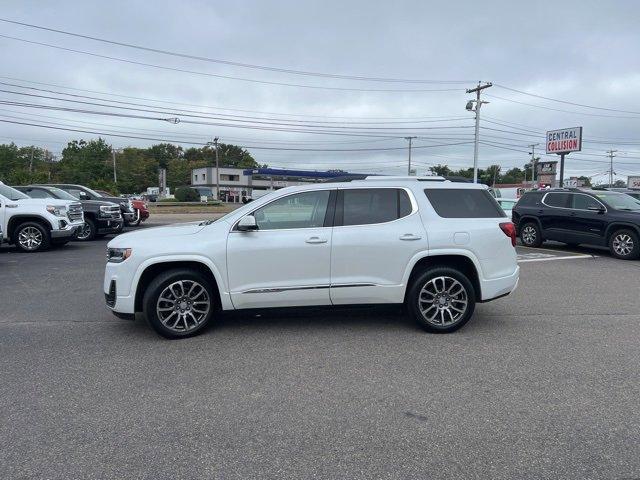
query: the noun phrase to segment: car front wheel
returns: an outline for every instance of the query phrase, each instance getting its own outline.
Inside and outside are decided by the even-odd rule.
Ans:
[[[174,269],[162,273],[153,280],[145,292],[143,300],[144,315],[152,328],[161,335],[167,338],[175,338],[188,337],[199,333],[210,323],[214,313],[215,305],[212,286],[209,280],[199,272],[185,269]]]
[[[19,249],[24,252],[35,252],[48,249],[51,241],[49,231],[43,227],[43,225],[37,222],[25,222],[17,227],[14,233],[14,242]]]
[[[420,325],[430,333],[449,333],[461,328],[472,317],[475,307],[475,290],[471,282],[465,274],[453,268],[441,266],[429,268],[419,275],[411,285],[406,299],[408,310]]]
[[[75,238],[80,241],[89,241],[95,239],[97,230],[95,223],[91,218],[85,218],[85,222],[83,226],[79,228],[76,233]]]
[[[616,258],[628,260],[637,259],[640,255],[640,242],[638,236],[634,231],[627,229],[621,229],[612,234],[609,241],[609,246],[611,254]]]

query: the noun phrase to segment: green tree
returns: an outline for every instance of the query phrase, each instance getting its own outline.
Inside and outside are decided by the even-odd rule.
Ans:
[[[439,164],[434,166],[429,167],[429,169],[434,175],[443,176],[450,176],[452,173],[451,169],[446,165],[443,165]]]

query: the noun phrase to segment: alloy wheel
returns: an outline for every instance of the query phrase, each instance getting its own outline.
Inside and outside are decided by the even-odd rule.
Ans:
[[[190,280],[180,280],[172,283],[163,289],[157,300],[156,307],[157,316],[164,326],[172,331],[182,333],[190,331],[194,329],[204,322],[211,308],[211,301],[208,293],[205,287],[196,281]]]
[[[634,248],[634,243],[633,238],[629,235],[625,233],[620,234],[616,235],[613,241],[613,248],[615,252],[619,255],[624,257],[630,255]]]
[[[418,297],[418,306],[421,313],[425,320],[431,324],[440,327],[453,325],[463,318],[467,310],[468,304],[468,295],[466,289],[459,281],[454,278],[446,276],[439,276],[428,281],[422,288]]]
[[[43,238],[42,233],[37,227],[28,226],[19,231],[18,237],[18,242],[23,249],[31,251],[36,250],[42,245]]]
[[[529,245],[535,243],[537,234],[536,230],[533,226],[529,225],[528,225],[526,226],[525,226],[521,234],[521,238],[523,243]]]
[[[79,230],[76,236],[77,240],[84,240],[88,239],[91,234],[91,227],[87,224],[89,223],[85,223]]]

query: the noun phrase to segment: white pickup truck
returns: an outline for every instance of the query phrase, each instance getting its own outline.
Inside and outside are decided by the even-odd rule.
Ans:
[[[85,224],[81,203],[68,200],[50,199],[33,199],[22,193],[0,182],[0,229],[3,241],[14,244],[23,252],[33,252],[45,250],[50,246],[64,244],[71,240],[78,229]]]

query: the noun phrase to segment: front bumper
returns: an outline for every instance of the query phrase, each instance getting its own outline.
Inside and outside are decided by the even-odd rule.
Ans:
[[[134,221],[136,217],[136,213],[134,212],[128,212],[123,211],[122,214],[123,219],[127,222],[129,222]]]
[[[121,231],[123,226],[123,222],[122,217],[118,219],[98,219],[97,232],[99,234],[105,234],[116,233]]]
[[[51,230],[51,238],[58,239],[65,238],[69,238],[73,237],[78,229],[84,225],[84,221],[78,221],[70,222],[63,220],[59,220],[58,223],[59,228]]]

